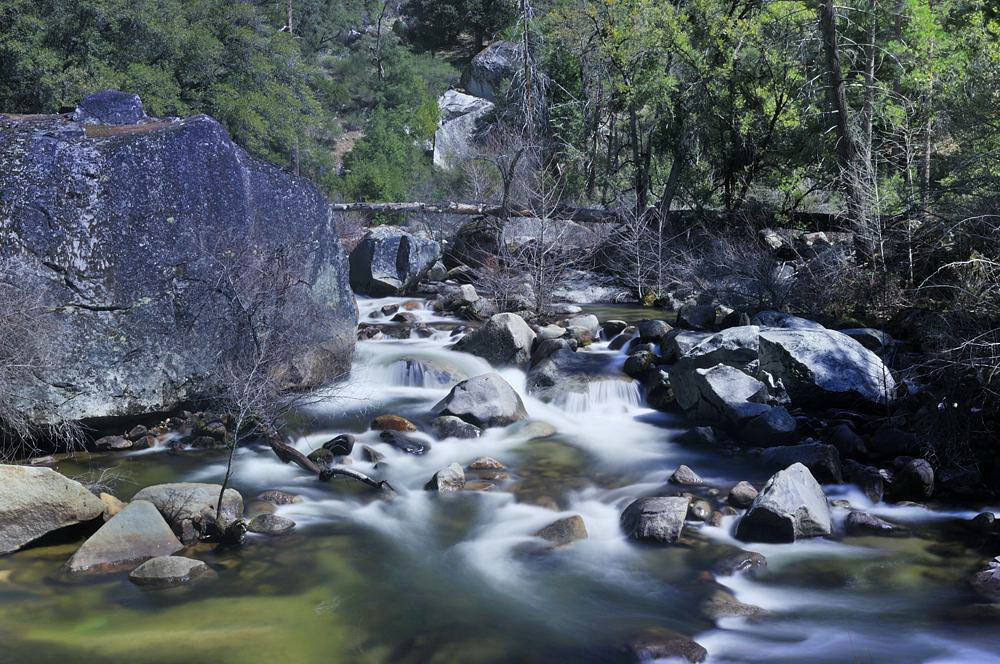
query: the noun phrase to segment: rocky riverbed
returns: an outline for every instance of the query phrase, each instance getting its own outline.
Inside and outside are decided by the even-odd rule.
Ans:
[[[516,315],[477,315],[474,290],[454,288],[435,301],[400,297],[359,300],[361,327],[351,378],[300,413],[287,432],[295,449],[319,465],[362,473],[393,488],[388,492],[337,474],[324,482],[260,444],[240,448],[224,510],[243,513],[251,530],[243,547],[224,547],[199,541],[198,525],[218,494],[200,485],[220,482],[225,470],[224,415],[188,414],[102,444],[103,451],[45,460],[5,474],[0,496],[0,540],[9,554],[0,559],[0,631],[4,662],[340,661],[345,662],[623,662],[667,658],[719,662],[893,662],[1000,661],[996,585],[996,506],[896,493],[922,491],[920,469],[875,462],[885,496],[843,477],[857,451],[806,435],[824,420],[808,402],[818,397],[849,414],[841,396],[879,403],[886,387],[858,348],[816,328],[801,333],[845,344],[844,362],[863,362],[825,382],[781,381],[785,394],[732,366],[757,362],[778,372],[800,354],[789,340],[804,323],[760,319],[701,346],[709,332],[676,332],[667,321],[644,322],[624,308],[592,315],[570,309],[531,326]],[[838,421],[868,447],[877,431],[863,412]],[[31,530],[14,532],[11,515]],[[677,385],[692,382],[689,401]],[[783,446],[759,448],[784,435]],[[714,373],[738,373],[713,383]]]

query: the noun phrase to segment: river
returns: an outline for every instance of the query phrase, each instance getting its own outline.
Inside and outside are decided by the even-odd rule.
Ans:
[[[303,496],[303,502],[279,507],[277,513],[297,521],[295,533],[272,539],[253,536],[238,550],[200,545],[186,554],[210,562],[219,577],[186,587],[151,592],[130,584],[123,573],[70,584],[57,574],[79,541],[35,547],[0,559],[0,664],[304,663],[630,662],[622,644],[648,628],[667,628],[692,637],[708,650],[710,662],[1000,662],[999,612],[980,606],[965,582],[985,557],[972,540],[954,535],[961,522],[989,506],[931,509],[872,504],[851,487],[826,487],[829,495],[908,526],[907,534],[893,537],[834,538],[783,545],[741,545],[730,537],[734,516],[717,527],[688,523],[683,544],[667,547],[639,546],[623,538],[618,517],[628,502],[661,489],[672,470],[683,462],[724,491],[741,479],[761,483],[769,475],[750,458],[678,443],[687,423],[645,407],[636,384],[618,379],[594,383],[590,392],[552,406],[525,394],[525,374],[513,368],[499,371],[522,396],[533,424],[488,430],[480,440],[433,440],[429,453],[412,457],[383,443],[366,425],[376,415],[392,412],[426,426],[430,409],[457,380],[492,370],[483,359],[449,350],[450,328],[461,323],[422,309],[414,313],[439,331],[429,338],[359,341],[351,380],[303,413],[293,443],[306,453],[334,435],[351,431],[386,457],[376,470],[355,446],[353,467],[386,478],[399,494],[386,501],[346,478],[322,484],[293,465],[281,464],[268,447],[244,447],[237,455],[234,485],[248,499],[265,489],[283,489]],[[111,492],[126,500],[143,486],[165,481],[219,481],[224,473],[224,451],[170,452],[156,448],[139,452],[80,456],[58,462],[56,469],[70,477],[112,469]],[[699,608],[709,589],[705,571],[737,545],[767,556],[766,572],[717,579],[741,601],[767,609],[766,617],[710,619]],[[489,490],[440,497],[422,488],[438,469],[486,455],[502,460],[512,477]],[[590,537],[564,549],[541,551],[531,534],[560,517],[581,514]],[[403,302],[403,297],[359,301],[362,321],[386,304]],[[610,367],[625,360],[602,341],[586,352],[602,353]],[[847,509],[837,507],[834,519],[843,522]]]

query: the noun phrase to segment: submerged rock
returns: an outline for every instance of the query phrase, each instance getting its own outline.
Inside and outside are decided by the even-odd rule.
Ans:
[[[205,114],[170,122],[134,123],[145,118],[140,109],[100,92],[79,103],[80,121],[116,125],[99,132],[61,131],[75,126],[62,115],[30,120],[0,115],[0,192],[0,242],[5,255],[21,257],[27,273],[36,276],[38,293],[56,313],[52,320],[59,340],[46,362],[59,372],[19,392],[22,407],[38,425],[85,418],[131,416],[170,409],[212,387],[213,371],[206,371],[209,359],[234,342],[235,326],[222,325],[231,304],[222,296],[189,296],[196,283],[214,281],[219,275],[215,256],[236,250],[243,256],[279,254],[294,283],[302,284],[303,305],[316,320],[310,325],[312,344],[308,353],[295,358],[283,377],[294,390],[324,385],[350,370],[358,311],[348,284],[347,262],[327,199],[309,181],[255,159],[234,143],[219,123]]]
[[[566,546],[580,540],[589,538],[584,519],[579,515],[573,515],[558,520],[536,531],[533,536],[546,540],[552,548],[558,548]]]
[[[141,499],[135,499],[106,523],[82,545],[67,563],[67,570],[72,574],[95,573],[105,573],[133,567],[151,558],[169,555],[184,547],[152,503]]]
[[[495,314],[481,327],[462,338],[455,346],[455,350],[471,353],[485,359],[492,365],[496,367],[511,366],[526,367],[530,361],[532,345],[536,337],[535,333],[521,317],[512,313]]]
[[[793,542],[797,539],[829,535],[832,529],[830,509],[822,489],[808,469],[800,463],[795,463],[771,477],[738,524],[735,535],[740,540],[775,543]]]
[[[184,585],[198,578],[215,575],[206,563],[189,558],[177,556],[159,556],[143,563],[129,573],[129,580],[137,585],[154,588],[164,588]]]
[[[723,576],[731,576],[740,573],[752,573],[767,567],[767,561],[764,556],[756,552],[740,550],[732,554],[724,557],[716,562],[712,570],[716,575]]]
[[[677,541],[681,534],[688,511],[689,497],[647,497],[636,500],[625,509],[621,516],[621,525],[627,536],[636,540],[660,543],[672,543]]]
[[[681,634],[665,628],[656,627],[645,630],[630,641],[627,648],[635,662],[647,662],[671,659],[679,659],[692,664],[699,664],[707,659],[708,653],[705,648],[690,638]]]
[[[439,415],[452,415],[478,427],[484,428],[505,426],[527,418],[527,412],[519,396],[498,373],[489,373],[471,378],[456,385],[443,400],[434,406],[433,412]]]
[[[49,468],[6,465],[0,465],[0,554],[10,553],[49,533],[65,527],[99,519],[105,512],[105,504],[78,482],[70,479]]]
[[[296,525],[292,519],[269,513],[264,513],[256,516],[249,522],[247,530],[253,533],[271,536],[277,536],[286,534],[292,531]]]
[[[895,527],[890,523],[874,515],[860,511],[851,511],[845,520],[845,530],[848,535],[879,535],[888,534],[894,531]]]
[[[1000,555],[989,562],[986,568],[975,574],[972,580],[972,585],[976,592],[986,599],[993,602],[1000,602]]]

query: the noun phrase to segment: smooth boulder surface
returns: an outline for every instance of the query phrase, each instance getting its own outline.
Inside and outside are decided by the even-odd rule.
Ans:
[[[588,532],[583,518],[579,515],[573,515],[558,520],[536,531],[533,536],[543,539],[553,548],[558,548],[566,546],[580,540],[588,538]]]
[[[739,522],[735,534],[739,540],[774,543],[793,542],[797,539],[829,535],[832,530],[831,513],[825,494],[806,466],[800,463],[795,463],[770,478]]]
[[[146,561],[133,570],[129,575],[129,580],[138,585],[153,588],[164,588],[184,585],[200,577],[213,573],[207,564],[201,561],[179,556],[160,556]]]
[[[522,58],[520,46],[508,41],[495,41],[475,55],[463,73],[461,79],[461,85],[471,95],[492,101],[496,101],[505,83],[512,80],[517,71]]]
[[[779,328],[797,330],[826,330],[826,328],[820,324],[810,320],[782,312],[774,311],[764,311],[758,313],[751,317],[751,324],[762,327],[771,328]]]
[[[688,360],[681,360],[670,369],[670,384],[677,403],[693,420],[715,423],[741,424],[751,418],[767,412],[770,407],[765,402],[768,396],[767,388],[764,384],[737,369],[722,364],[706,369],[698,368]]]
[[[194,483],[170,483],[146,487],[138,492],[133,500],[143,500],[151,502],[185,543],[196,541],[200,523],[205,519],[214,519],[221,486],[216,484]],[[243,498],[235,489],[226,488],[222,504],[222,520],[230,522],[241,517],[243,513]]]
[[[134,499],[120,512],[103,525],[96,533],[86,540],[67,563],[67,569],[71,574],[106,573],[133,567],[151,558],[169,555],[184,548],[153,503],[140,499]]]
[[[286,534],[292,531],[296,526],[295,522],[291,519],[270,513],[263,513],[256,516],[249,522],[247,530],[252,533],[270,536],[277,536]]]
[[[759,334],[762,328],[751,325],[728,328],[705,338],[689,348],[680,351],[681,357],[690,358],[695,367],[706,368],[721,364],[741,369],[758,359]]]
[[[532,345],[537,335],[519,315],[511,313],[501,313],[493,316],[481,327],[460,339],[454,348],[459,351],[473,354],[485,359],[492,365],[498,367],[509,366],[526,367],[530,361]]]
[[[471,378],[456,385],[443,400],[434,406],[433,412],[439,415],[451,415],[480,428],[505,426],[527,418],[527,412],[520,397],[506,381],[497,373],[488,373]]]
[[[51,532],[70,526],[101,518],[105,510],[104,503],[78,482],[70,479],[49,468],[6,465],[0,465],[0,555],[10,553]]]
[[[199,285],[219,278],[217,258],[236,251],[240,257],[281,255],[316,318],[311,352],[295,359],[287,379],[295,389],[323,385],[349,371],[355,343],[357,307],[348,283],[347,261],[329,203],[313,184],[254,158],[234,143],[218,121],[203,115],[167,122],[143,121],[132,99],[99,93],[80,102],[80,121],[127,122],[97,134],[64,116],[0,116],[0,242],[4,255],[19,257],[40,298],[57,313],[51,320],[53,345],[46,363],[59,369],[23,391],[23,408],[38,425],[92,417],[129,416],[170,409],[212,388],[212,375],[204,370],[222,349],[231,347],[236,333],[219,322],[229,315],[229,303],[222,295],[204,294]]]
[[[350,286],[356,292],[377,297],[393,295],[410,291],[440,257],[440,247],[437,242],[412,234],[397,226],[377,226],[369,230],[350,254]]]
[[[890,372],[879,357],[848,336],[829,330],[789,330],[765,330],[760,333],[759,352],[760,369],[781,380],[793,403],[797,405],[834,406],[882,405],[894,399],[896,384]]]
[[[426,490],[435,491],[439,493],[452,493],[460,491],[465,487],[466,481],[464,470],[460,464],[453,463],[448,466],[438,471],[425,486]]]
[[[661,543],[672,543],[678,540],[682,532],[689,505],[689,497],[645,497],[632,502],[621,514],[621,525],[627,536],[634,540]]]
[[[459,168],[465,162],[475,157],[477,153],[476,137],[480,126],[490,114],[494,107],[491,101],[452,91],[448,92],[452,93],[446,100],[444,95],[439,100],[439,107],[443,107],[442,121],[435,132],[432,159],[434,166],[447,171]]]

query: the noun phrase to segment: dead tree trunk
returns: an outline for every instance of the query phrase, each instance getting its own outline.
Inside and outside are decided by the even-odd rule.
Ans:
[[[496,206],[479,203],[463,203],[455,202],[437,203],[415,202],[390,202],[386,203],[339,203],[331,204],[331,210],[338,212],[382,212],[387,211],[409,213],[438,214],[452,214],[456,215],[530,218],[537,216],[537,211],[530,206],[515,204]],[[616,223],[620,218],[619,212],[597,208],[584,208],[559,205],[549,215],[550,219],[583,223]]]

